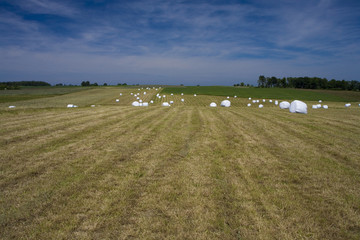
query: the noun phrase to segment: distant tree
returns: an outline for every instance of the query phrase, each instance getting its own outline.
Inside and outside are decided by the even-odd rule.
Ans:
[[[244,82],[242,82],[241,81],[240,86],[245,86]]]
[[[261,88],[265,87],[266,81],[266,80],[265,76],[261,75],[260,74],[258,81],[258,87],[263,87]]]
[[[108,84],[106,83],[104,83],[103,86],[108,86]]]
[[[57,83],[57,84],[54,85],[56,86],[65,86],[61,83]]]
[[[91,86],[98,86],[98,83],[95,82],[94,84],[91,84]]]

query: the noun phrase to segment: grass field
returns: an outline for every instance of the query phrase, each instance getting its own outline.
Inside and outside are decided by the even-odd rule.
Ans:
[[[162,90],[162,93],[167,94],[172,94],[170,93],[178,94],[183,93],[188,95],[191,94],[223,96],[232,96],[236,95],[239,97],[246,98],[253,97],[251,98],[282,99],[298,99],[310,101],[314,101],[323,100],[335,102],[343,102],[347,101],[352,102],[360,102],[360,92],[350,91],[321,90],[312,90],[294,89],[272,88],[243,88],[237,87],[215,86],[185,86],[183,87],[167,87]]]
[[[135,98],[129,94],[145,90],[110,88],[91,89],[59,96],[17,102],[17,109],[7,109],[8,102],[0,104],[0,239],[281,239],[360,239],[360,127],[360,107],[344,108],[342,102],[327,102],[329,109],[310,109],[307,115],[289,113],[267,102],[263,109],[244,107],[248,99],[232,98],[232,108],[208,108],[208,102],[212,100],[219,101],[225,97],[213,96],[194,96],[167,95],[165,99],[155,99],[156,89],[151,90],[140,97],[147,101],[154,98],[155,104],[147,108],[128,106]],[[160,107],[160,103],[171,98],[175,101],[173,107]],[[67,103],[79,104],[79,108],[65,108]],[[185,103],[178,102],[183,96]],[[91,108],[90,103],[98,107]]]

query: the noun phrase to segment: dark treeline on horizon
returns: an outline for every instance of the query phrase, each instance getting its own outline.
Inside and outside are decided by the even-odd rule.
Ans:
[[[350,81],[340,80],[331,79],[330,81],[325,78],[313,77],[285,77],[281,78],[271,77],[267,77],[260,75],[258,81],[258,87],[265,88],[279,87],[282,88],[291,88],[314,89],[327,89],[350,90],[360,90],[360,82],[355,80]]]
[[[50,86],[52,85],[48,83],[43,81],[14,81],[10,82],[0,82],[0,89],[10,89],[8,90],[15,89],[20,89],[21,86]]]

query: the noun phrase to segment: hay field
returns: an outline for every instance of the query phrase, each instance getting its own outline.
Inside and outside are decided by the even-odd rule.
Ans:
[[[62,96],[25,101],[15,109],[0,108],[0,239],[253,239],[360,239],[360,107],[343,108],[343,103],[328,103],[330,109],[310,109],[307,115],[293,114],[266,104],[263,109],[242,107],[248,99],[233,99],[234,106],[230,108],[209,108],[207,101],[218,98],[210,96],[185,96],[184,107],[179,103],[171,107],[160,107],[160,100],[148,108],[127,106],[133,99],[127,95],[117,103],[113,102],[120,92],[109,87],[109,91],[95,90],[70,93],[68,100]],[[80,104],[80,108],[63,108],[64,103]],[[154,98],[155,91],[145,97]],[[87,107],[90,103],[98,105],[94,108]]]

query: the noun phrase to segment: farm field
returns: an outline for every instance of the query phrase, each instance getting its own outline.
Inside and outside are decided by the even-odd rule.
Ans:
[[[346,101],[355,102],[360,102],[360,92],[350,91],[324,90],[295,89],[287,88],[254,88],[240,87],[218,86],[184,86],[182,87],[167,87],[161,92],[168,94],[172,93],[177,94],[183,93],[191,95],[195,94],[202,95],[229,96],[237,95],[239,97],[246,98],[250,97],[272,99],[276,98],[279,99],[300,99],[310,101],[316,101],[320,99],[328,101],[337,102],[342,102]]]
[[[360,239],[360,127],[360,108],[355,104],[349,108],[344,108],[344,102],[323,102],[329,105],[329,109],[311,109],[311,104],[318,101],[307,101],[309,114],[292,114],[266,101],[262,110],[255,105],[247,108],[248,98],[231,98],[232,108],[209,108],[208,104],[212,101],[219,103],[225,97],[208,95],[186,96],[166,94],[165,99],[154,96],[162,90],[148,90],[146,96],[141,93],[146,90],[112,88],[108,87],[69,93],[52,97],[0,103],[0,239],[253,239]],[[131,102],[135,100],[131,93],[140,92],[143,101],[156,101],[149,107],[130,107]],[[161,102],[172,100],[176,103],[170,107],[160,107]],[[64,108],[69,103],[77,104],[80,108]],[[16,109],[7,109],[9,104],[16,104]]]

